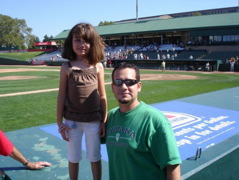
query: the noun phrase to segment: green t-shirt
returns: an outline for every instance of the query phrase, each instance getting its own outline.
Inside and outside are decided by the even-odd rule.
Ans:
[[[180,164],[181,162],[175,137],[170,123],[163,113],[156,109],[142,102],[137,107],[130,111],[125,113],[121,113],[118,108],[114,108],[108,113],[107,128],[106,143],[109,160],[109,172],[111,180],[139,180],[143,179],[150,180],[166,179],[166,173],[163,169],[168,165],[173,165]]]

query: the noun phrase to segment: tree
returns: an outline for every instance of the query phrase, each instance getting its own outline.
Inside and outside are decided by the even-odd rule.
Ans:
[[[201,16],[202,15],[201,12],[197,12],[193,13],[193,16]]]
[[[53,36],[47,37],[49,36],[45,35],[43,41],[44,42],[52,41],[50,40],[53,39]]]
[[[56,40],[56,42],[59,48],[63,48],[64,46],[64,40]]]
[[[36,42],[40,42],[39,38],[34,35],[29,35],[27,45],[28,49],[34,49],[34,43]]]
[[[101,22],[97,25],[100,26],[108,25],[115,24],[111,21],[103,21],[105,22],[99,21]]]
[[[23,19],[18,19],[16,18],[14,19],[9,16],[4,15],[0,14],[0,47],[18,47],[18,49],[26,49],[29,42],[29,39],[31,39],[32,33],[31,35],[32,29],[28,27],[25,20]]]

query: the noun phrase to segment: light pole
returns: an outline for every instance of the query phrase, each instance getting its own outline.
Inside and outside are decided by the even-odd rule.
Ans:
[[[138,0],[136,0],[136,21],[138,21]],[[238,1],[239,1],[239,0],[238,0]]]

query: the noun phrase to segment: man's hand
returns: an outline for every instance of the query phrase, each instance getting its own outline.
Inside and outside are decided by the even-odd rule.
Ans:
[[[41,169],[47,166],[51,166],[51,163],[47,162],[28,162],[26,166],[28,168],[32,170]]]
[[[104,137],[105,135],[105,123],[101,122],[100,125],[99,129],[99,133],[100,137]]]

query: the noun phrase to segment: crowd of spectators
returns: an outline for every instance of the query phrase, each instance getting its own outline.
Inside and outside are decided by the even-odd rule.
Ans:
[[[177,51],[182,51],[184,48],[177,46],[173,44],[168,44],[160,45],[160,46],[156,44],[150,44],[150,45],[142,47],[138,46],[109,46],[105,49],[106,55],[106,60],[112,60],[121,59],[119,60],[126,59],[144,60],[151,59],[159,59],[157,60],[164,59],[173,59],[177,57]],[[150,57],[148,52],[152,52]]]

